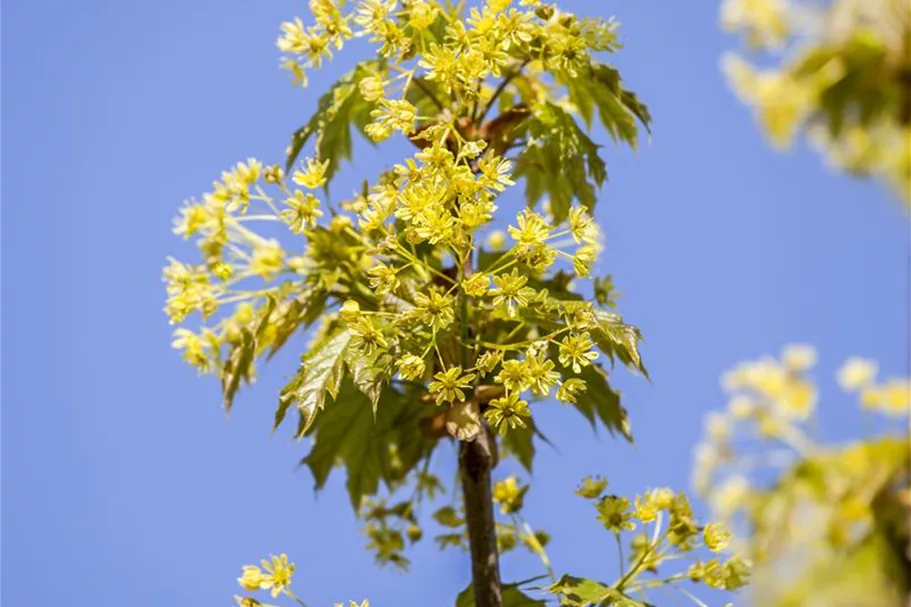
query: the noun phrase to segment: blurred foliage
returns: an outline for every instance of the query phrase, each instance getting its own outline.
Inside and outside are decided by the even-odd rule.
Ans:
[[[739,54],[727,53],[721,64],[736,94],[755,111],[756,116],[770,140],[779,148],[788,148],[799,134],[805,133],[812,145],[821,151],[831,165],[858,175],[872,175],[887,182],[904,204],[911,205],[911,5],[905,0],[835,0],[821,3],[808,0],[725,0],[720,14],[724,29],[742,35],[749,52],[758,56],[758,68]]]
[[[840,444],[818,443],[811,436],[819,392],[809,374],[816,360],[815,350],[805,345],[786,347],[780,359],[766,358],[735,367],[722,381],[732,397],[726,410],[707,417],[704,442],[697,449],[694,483],[711,504],[715,515],[739,531],[739,536],[748,540],[739,548],[755,562],[752,604],[771,607],[906,607],[911,589],[911,561],[909,555],[909,508],[911,504],[911,454],[906,421],[911,403],[911,385],[907,379],[877,380],[877,363],[861,358],[848,359],[837,375],[843,389],[857,394],[861,406],[872,416],[885,416],[885,431]]]

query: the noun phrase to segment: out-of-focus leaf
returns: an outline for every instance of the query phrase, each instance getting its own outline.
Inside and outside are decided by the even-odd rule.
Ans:
[[[505,455],[511,455],[531,474],[535,450],[533,439],[535,433],[533,420],[529,420],[525,428],[518,427],[510,429],[503,438],[503,445],[505,449]]]
[[[520,589],[520,584],[511,583],[502,585],[502,603],[503,607],[546,607],[547,603],[542,600],[537,600],[530,597],[523,593]],[[460,592],[456,600],[455,607],[475,607],[476,604],[474,596],[473,587],[470,583],[467,588]]]
[[[450,506],[443,506],[436,511],[433,515],[433,517],[441,526],[456,528],[462,526],[466,521],[457,513],[455,509]]]
[[[570,100],[578,109],[586,123],[590,128],[593,120],[594,108],[598,109],[598,115],[601,123],[614,140],[625,142],[635,149],[638,141],[637,119],[646,130],[650,129],[651,117],[647,108],[636,95],[623,87],[619,71],[606,64],[594,62],[578,77],[566,78],[561,81],[567,88]]]

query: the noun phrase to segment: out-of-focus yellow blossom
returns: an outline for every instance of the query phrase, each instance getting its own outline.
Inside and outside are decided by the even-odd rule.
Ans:
[[[588,476],[583,479],[582,484],[576,489],[576,494],[587,499],[599,499],[607,487],[608,483],[607,479],[599,477],[594,477]]]
[[[567,378],[559,386],[556,395],[557,399],[562,402],[574,404],[578,401],[578,396],[586,391],[586,385],[582,380],[575,378]]]
[[[722,59],[721,67],[734,91],[743,102],[754,107],[758,118],[766,130],[771,141],[780,148],[788,148],[791,144],[809,103],[808,91],[796,81],[784,74],[770,70],[758,71],[737,55],[727,54]]]
[[[483,297],[487,292],[490,285],[490,277],[482,273],[479,273],[462,282],[463,290],[470,296],[475,297]]]
[[[781,354],[782,362],[787,369],[795,373],[802,373],[812,368],[816,364],[817,356],[816,350],[813,346],[806,344],[790,344],[784,348]]]
[[[712,523],[705,526],[703,530],[703,537],[706,547],[713,552],[720,552],[726,549],[730,542],[731,534],[723,523]]]
[[[861,403],[864,408],[895,416],[907,416],[911,407],[911,381],[904,379],[890,379],[878,385],[866,387],[861,393]]]
[[[505,245],[506,241],[506,237],[505,233],[501,230],[494,230],[488,237],[487,243],[491,250],[495,251],[499,251],[503,249]]]
[[[412,354],[408,354],[397,361],[400,375],[404,378],[412,380],[417,379],[423,376],[425,369],[425,365],[424,360],[420,357]]]
[[[284,251],[276,239],[257,241],[253,244],[253,253],[250,263],[250,271],[259,276],[267,280],[271,280],[281,271],[284,259]]]
[[[749,46],[758,47],[777,47],[783,45],[790,33],[791,29],[790,25],[789,4],[787,0],[725,0],[721,7],[721,19],[723,27],[728,31],[745,33]]]
[[[845,391],[857,391],[871,386],[875,380],[878,370],[878,365],[874,360],[857,357],[852,357],[847,360],[838,372],[837,378],[840,385]]]
[[[501,513],[506,515],[518,512],[522,509],[525,495],[529,488],[527,485],[523,486],[519,484],[516,476],[510,476],[505,479],[494,484],[493,491],[493,501],[501,506]]]
[[[737,96],[755,109],[756,117],[775,146],[787,148],[800,130],[832,167],[854,174],[875,176],[887,182],[907,205],[911,205],[911,124],[906,101],[907,73],[911,63],[907,50],[908,31],[911,26],[911,9],[904,0],[836,0],[822,4],[808,0],[725,0],[720,11],[723,28],[744,35],[750,51],[760,51],[772,56],[762,58],[763,70],[756,70],[738,56],[724,56],[721,66]]]

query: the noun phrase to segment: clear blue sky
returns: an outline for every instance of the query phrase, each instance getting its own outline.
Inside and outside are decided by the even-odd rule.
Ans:
[[[302,12],[305,2],[50,0],[10,0],[3,14],[2,421],[2,593],[7,606],[229,605],[240,566],[270,552],[287,551],[299,564],[298,592],[314,607],[369,595],[376,607],[445,606],[469,578],[462,554],[438,552],[430,541],[415,549],[411,574],[373,568],[336,474],[325,492],[315,497],[308,472],[294,470],[304,446],[268,433],[277,388],[295,366],[295,351],[277,359],[226,420],[214,379],[198,379],[170,348],[159,273],[166,256],[190,250],[170,233],[171,219],[183,199],[203,191],[220,170],[247,156],[278,160],[289,134],[309,113],[319,92],[354,58],[350,55],[314,76],[308,92],[292,89],[279,69],[274,41],[279,22]],[[687,487],[691,453],[704,412],[723,405],[717,376],[735,361],[778,350],[787,341],[807,341],[820,346],[824,429],[831,437],[850,437],[859,418],[830,378],[843,358],[856,353],[878,357],[887,373],[904,374],[908,366],[908,225],[897,203],[875,185],[829,174],[810,151],[779,155],[765,145],[746,110],[730,96],[716,68],[719,53],[734,44],[717,30],[716,7],[709,2],[576,2],[569,7],[598,5],[619,18],[627,47],[616,59],[630,85],[648,102],[655,118],[654,139],[637,154],[606,149],[611,177],[597,211],[609,234],[601,268],[612,272],[624,296],[621,309],[645,332],[652,384],[620,373],[638,442],[635,448],[591,435],[582,419],[555,406],[541,406],[538,413],[560,451],[541,450],[527,515],[555,535],[551,553],[557,569],[612,577],[613,545],[606,533],[598,544],[595,521],[571,491],[584,473],[605,473],[618,493],[658,484]],[[338,192],[347,193],[357,175],[374,175],[383,162],[375,154],[348,171]],[[529,572],[533,561],[512,555],[503,563],[507,579]]]

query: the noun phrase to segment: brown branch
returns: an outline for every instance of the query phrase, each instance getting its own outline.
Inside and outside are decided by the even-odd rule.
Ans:
[[[517,68],[501,81],[491,98],[486,105],[483,111],[476,121],[479,124],[483,123],[484,119],[487,115],[495,102],[500,95],[505,89],[508,84],[516,77],[520,75],[525,66],[532,60],[530,59],[525,59]]]
[[[459,467],[463,491],[472,567],[472,584],[476,607],[502,607],[502,595],[493,507],[491,472],[496,463],[496,439],[485,421],[480,433],[472,442],[460,442]]]

